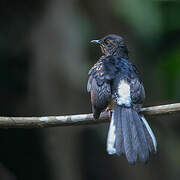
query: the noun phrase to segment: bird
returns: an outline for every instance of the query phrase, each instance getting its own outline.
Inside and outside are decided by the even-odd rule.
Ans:
[[[99,45],[101,49],[102,55],[95,65],[90,69],[88,73],[89,77],[87,85],[87,90],[90,94],[92,107],[93,117],[97,120],[100,116],[101,112],[111,109],[112,111],[110,124],[107,139],[107,150],[108,154],[121,156],[122,155],[126,157],[127,161],[131,164],[135,164],[138,158],[144,164],[148,162],[151,153],[156,153],[157,149],[157,144],[156,139],[153,132],[150,127],[147,121],[141,112],[142,107],[145,99],[145,90],[139,72],[133,63],[129,60],[128,51],[127,45],[122,37],[115,34],[110,34],[98,40],[92,40],[91,42]]]

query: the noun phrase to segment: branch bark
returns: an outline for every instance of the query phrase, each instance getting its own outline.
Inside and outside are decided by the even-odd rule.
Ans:
[[[109,122],[109,116],[107,112],[103,112],[98,120],[94,120],[93,115],[91,114],[70,115],[62,116],[56,116],[36,117],[0,117],[0,128],[39,128],[50,127],[67,126],[80,125],[91,124],[95,124]],[[174,103],[176,104],[171,104],[165,105],[155,106],[144,108],[142,108],[141,112],[146,116],[153,116],[169,114],[171,113],[180,112],[180,103]]]

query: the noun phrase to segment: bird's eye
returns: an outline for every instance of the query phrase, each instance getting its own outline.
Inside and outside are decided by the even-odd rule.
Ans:
[[[106,45],[108,43],[106,39],[105,38],[104,42]]]

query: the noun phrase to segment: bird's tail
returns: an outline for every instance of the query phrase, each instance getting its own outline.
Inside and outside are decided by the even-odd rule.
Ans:
[[[114,106],[114,112],[113,110],[109,131],[107,141],[107,150],[109,154],[125,155],[129,163],[135,163],[137,159],[137,155],[139,158],[143,163],[147,162],[149,158],[149,154],[152,152],[156,152],[157,145],[155,137],[151,129],[143,115],[140,114],[133,109],[129,107],[123,107],[116,104]]]

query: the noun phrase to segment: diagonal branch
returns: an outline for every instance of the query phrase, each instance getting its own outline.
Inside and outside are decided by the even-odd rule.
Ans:
[[[98,120],[94,120],[92,114],[69,115],[63,116],[57,116],[37,117],[0,117],[0,128],[40,128],[49,127],[68,126],[80,125],[89,124],[96,124],[100,123],[109,122],[109,117],[107,112],[103,112],[105,113],[102,113],[100,119]],[[179,112],[180,112],[180,103],[175,103],[177,104],[172,104],[156,106],[144,108],[142,108],[141,112],[146,116],[154,116],[172,113]]]

